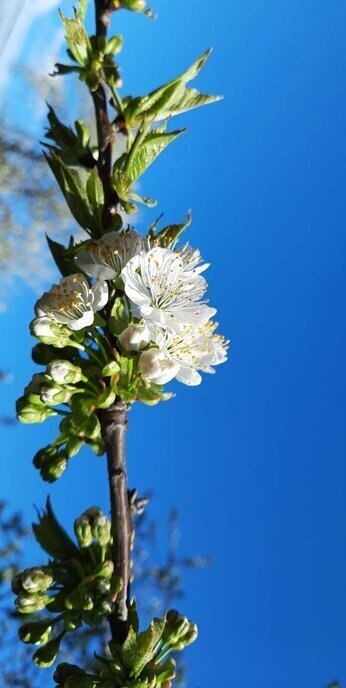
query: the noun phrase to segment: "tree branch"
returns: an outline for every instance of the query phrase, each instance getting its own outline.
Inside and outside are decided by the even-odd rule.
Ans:
[[[123,587],[116,600],[114,613],[110,616],[110,623],[113,637],[119,643],[123,643],[127,635],[128,629],[128,609],[127,605],[129,592],[130,564],[130,559],[132,524],[127,488],[126,455],[126,436],[129,407],[125,402],[118,398],[112,406],[100,413],[102,431],[106,446],[111,505],[112,531],[114,544],[113,549],[115,570],[123,582]]]
[[[118,197],[112,185],[112,156],[115,134],[108,116],[107,97],[104,85],[100,83],[96,91],[92,94],[95,110],[99,153],[99,157],[97,165],[100,177],[103,185],[105,197],[105,203],[103,211],[103,219],[105,230],[109,227],[116,212],[116,206],[118,201]],[[106,37],[110,21],[111,11],[107,0],[95,0],[96,37]]]

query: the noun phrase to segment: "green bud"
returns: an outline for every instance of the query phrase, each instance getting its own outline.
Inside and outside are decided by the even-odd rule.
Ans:
[[[146,0],[113,0],[113,4],[117,10],[121,8],[136,12],[144,12],[146,7]]]
[[[79,615],[74,612],[65,612],[64,617],[64,630],[68,631],[68,632],[77,630],[77,629],[81,627],[82,623],[80,619]]]
[[[109,615],[113,613],[115,607],[114,603],[110,597],[103,597],[98,603],[98,608],[102,615],[108,616]]]
[[[48,445],[38,451],[35,455],[33,459],[33,463],[36,468],[41,469],[44,465],[48,463],[56,456],[58,451],[57,448],[51,445]]]
[[[61,641],[64,635],[64,631],[56,637],[52,639],[43,647],[42,647],[34,653],[33,658],[34,662],[41,668],[46,668],[51,666],[54,662],[56,658],[60,648]]]
[[[54,681],[58,684],[56,688],[95,688],[95,683],[88,676],[85,671],[77,666],[65,663],[59,664],[53,676]]]
[[[20,613],[29,614],[35,613],[42,610],[46,607],[48,603],[50,598],[46,595],[42,593],[33,594],[25,593],[20,593],[16,599],[15,602],[17,608]]]
[[[38,645],[42,645],[47,643],[50,637],[52,629],[51,620],[44,620],[37,622],[31,622],[23,624],[19,629],[19,636],[22,642],[27,643]]]
[[[123,39],[121,35],[115,35],[108,41],[106,46],[105,49],[105,54],[114,56],[121,52],[123,45]]]
[[[39,403],[33,403],[27,400],[26,397],[20,397],[16,403],[16,407],[17,417],[19,421],[26,424],[37,423],[41,423],[45,421],[49,417],[56,415],[56,413],[54,410],[47,407],[39,401]]]
[[[93,540],[92,532],[90,522],[88,516],[84,514],[75,520],[74,527],[75,532],[78,542],[79,546],[82,548],[88,547],[92,544]]]
[[[107,560],[102,563],[98,565],[94,572],[94,576],[98,578],[102,578],[109,579],[113,575],[114,569],[114,565],[112,561],[111,560]]]
[[[50,483],[54,482],[61,477],[61,475],[65,472],[68,463],[66,457],[63,452],[61,452],[48,463],[42,466],[40,473],[43,480]]]
[[[174,660],[170,658],[166,660],[163,664],[159,665],[156,675],[157,683],[163,684],[161,683],[163,682],[169,681],[175,678],[176,672],[176,664]]]
[[[95,538],[101,546],[105,546],[110,542],[111,538],[111,524],[108,518],[103,514],[101,513],[95,517],[92,523],[92,533]]]
[[[66,445],[66,453],[69,459],[73,457],[77,454],[82,446],[83,446],[84,442],[83,440],[77,437],[70,437],[67,442]]]

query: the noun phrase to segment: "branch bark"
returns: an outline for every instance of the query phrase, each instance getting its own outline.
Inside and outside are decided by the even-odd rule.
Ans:
[[[119,643],[123,643],[127,635],[128,629],[128,608],[131,550],[132,522],[129,504],[127,486],[126,455],[126,437],[129,407],[123,400],[117,399],[113,405],[101,412],[100,419],[106,447],[111,506],[112,530],[114,545],[114,556],[115,570],[123,582],[123,587],[116,600],[114,613],[110,616],[110,623],[113,637]]]
[[[100,177],[103,185],[105,197],[105,201],[103,213],[103,221],[105,229],[109,227],[116,212],[116,206],[118,202],[118,197],[112,185],[112,157],[115,135],[114,131],[108,116],[107,94],[104,85],[100,83],[96,91],[92,95],[95,109],[98,143],[99,153],[99,157],[97,165]],[[95,8],[96,36],[106,38],[110,20],[111,13],[108,0],[95,0]]]
[[[118,397],[113,405],[100,413],[101,428],[106,447],[111,508],[113,543],[113,556],[116,572],[122,580],[123,586],[116,599],[114,613],[109,617],[112,634],[117,643],[123,643],[128,633],[128,605],[130,570],[130,560],[132,524],[127,488],[126,455],[126,441],[127,421],[129,406]],[[116,211],[118,199],[116,192],[112,189],[112,157],[114,141],[114,133],[108,115],[106,88],[101,82],[93,95],[95,109],[99,152],[98,169],[103,186],[105,198],[103,217],[104,229],[108,228]],[[111,11],[109,7],[109,0],[95,0],[96,36],[101,37],[106,37],[110,21]]]

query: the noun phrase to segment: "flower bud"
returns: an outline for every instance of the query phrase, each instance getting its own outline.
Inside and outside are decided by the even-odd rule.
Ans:
[[[39,397],[37,397],[39,403],[33,403],[27,400],[26,397],[20,397],[16,403],[16,409],[17,417],[19,421],[26,424],[37,423],[41,423],[51,416],[56,415],[56,412],[52,409],[45,406],[41,401]]]
[[[64,452],[59,452],[51,461],[42,466],[40,473],[43,480],[47,482],[51,483],[55,481],[60,478],[65,471],[67,467],[68,462]]]
[[[51,666],[54,662],[56,658],[60,648],[60,644],[64,634],[63,632],[56,637],[52,639],[43,647],[42,647],[34,653],[33,658],[34,662],[41,668],[46,668]]]
[[[21,574],[21,579],[22,587],[25,591],[30,593],[45,592],[50,586],[53,582],[53,577],[40,568],[33,568],[27,569]]]
[[[82,371],[80,367],[75,365],[70,362],[66,360],[52,360],[48,365],[46,370],[47,374],[51,377],[53,381],[59,384],[75,384],[81,381],[82,377]]]
[[[93,541],[91,526],[88,518],[85,514],[76,519],[74,524],[74,528],[78,543],[81,548],[89,547]]]
[[[137,12],[144,12],[144,11],[146,7],[146,0],[114,0],[115,7],[122,8],[132,11]]]
[[[92,533],[95,538],[101,546],[105,546],[110,542],[111,536],[111,524],[108,518],[103,514],[101,513],[94,518],[92,525]]]
[[[45,344],[52,345],[58,348],[63,348],[70,342],[70,334],[64,326],[59,325],[47,316],[40,316],[31,321],[30,326],[30,333]]]
[[[16,599],[15,602],[17,608],[20,613],[30,614],[35,613],[44,609],[49,601],[50,598],[46,595],[42,593],[39,593],[31,595],[27,593],[20,593]]]
[[[85,671],[76,666],[65,663],[58,666],[54,674],[53,678],[58,684],[55,688],[96,688],[94,681],[90,678],[88,676]]]
[[[44,620],[46,621],[35,622],[31,622],[23,624],[19,629],[19,636],[22,642],[27,643],[38,645],[43,645],[47,643],[50,637],[52,629],[51,620]]]
[[[119,335],[118,339],[123,350],[127,352],[138,352],[145,348],[150,343],[151,339],[149,330],[147,326],[142,324],[133,324],[135,325],[130,325]]]
[[[40,398],[42,403],[50,405],[56,405],[68,402],[71,398],[73,392],[56,384],[49,384],[45,383],[47,384],[41,386],[40,394]]]
[[[48,445],[38,451],[35,455],[33,459],[33,463],[36,468],[40,469],[46,464],[50,462],[56,455],[58,451],[57,448],[51,445]]]
[[[157,348],[152,348],[142,353],[139,360],[139,369],[145,379],[160,385],[165,384],[173,379],[179,371],[180,366],[169,359],[165,357],[164,353]]]
[[[35,373],[32,377],[31,381],[29,383],[24,389],[24,393],[25,397],[31,395],[29,394],[40,395],[40,391],[42,384],[46,382],[46,379],[43,374],[39,373]]]
[[[95,569],[94,576],[98,578],[102,578],[109,579],[113,575],[114,569],[114,565],[112,561],[111,560],[107,560],[103,562]]]

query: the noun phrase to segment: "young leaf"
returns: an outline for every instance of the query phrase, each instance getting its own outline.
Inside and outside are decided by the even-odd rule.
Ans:
[[[165,618],[162,619],[154,618],[147,630],[139,634],[135,641],[133,628],[131,628],[123,647],[124,659],[130,671],[130,675],[136,678],[140,675],[145,666],[152,660],[155,654],[156,647],[162,636],[166,622]]]
[[[60,10],[60,14],[65,26],[66,34],[65,38],[69,48],[74,58],[82,67],[86,66],[92,53],[92,47],[89,38],[81,21],[77,13],[75,19],[67,19]]]
[[[48,554],[54,558],[62,560],[72,558],[79,558],[79,550],[57,520],[52,509],[49,497],[46,504],[46,511],[39,515],[39,522],[32,525],[35,537],[41,546]]]
[[[126,122],[129,127],[136,127],[146,118],[156,121],[162,120],[170,116],[198,106],[218,100],[219,96],[206,96],[193,89],[187,89],[188,96],[186,96],[186,84],[197,76],[212,51],[208,50],[185,72],[176,79],[150,93],[146,96],[134,99],[130,98],[124,100],[124,113]]]
[[[153,231],[149,231],[149,237],[153,239],[160,246],[165,248],[169,247],[176,242],[180,235],[191,223],[191,212],[189,211],[185,222],[180,224],[166,226],[155,235]]]
[[[102,233],[102,213],[105,199],[104,198],[104,193],[103,186],[96,165],[89,175],[86,187],[86,191],[89,203],[92,209],[99,228]]]
[[[47,161],[65,197],[66,201],[73,216],[78,223],[85,229],[89,228],[97,231],[97,224],[96,224],[89,206],[88,198],[80,177],[77,171],[68,167],[54,151],[51,151],[51,155],[45,155]]]
[[[129,153],[128,161],[125,166],[125,171],[131,183],[137,180],[154,161],[163,150],[173,141],[179,136],[186,131],[185,129],[167,133],[161,130],[157,129],[147,133],[141,143],[136,148],[136,138],[133,144],[134,150],[133,154]]]

